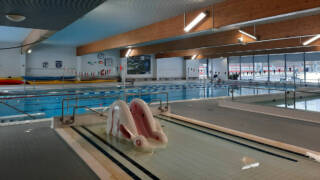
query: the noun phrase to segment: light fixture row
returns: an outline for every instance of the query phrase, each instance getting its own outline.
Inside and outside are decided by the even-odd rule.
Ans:
[[[197,16],[186,26],[185,25],[184,31],[187,32],[188,32],[201,22],[204,18],[208,16],[209,13],[206,11],[204,12],[202,12]],[[306,46],[319,39],[320,39],[320,34],[317,35],[304,42],[303,43],[304,46]],[[240,29],[239,32],[240,33],[255,40],[259,39],[256,36],[246,32]],[[132,51],[132,50],[130,47],[127,51],[125,56],[128,57],[126,58],[130,57],[130,55]],[[242,37],[238,38],[239,42],[242,43],[244,42],[244,38],[241,36]],[[195,59],[199,56],[196,54],[194,55],[193,55],[191,59]]]

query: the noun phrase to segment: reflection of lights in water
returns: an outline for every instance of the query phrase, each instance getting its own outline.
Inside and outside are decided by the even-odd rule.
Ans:
[[[240,169],[245,170],[252,168],[255,168],[259,166],[261,164],[258,162],[256,162],[256,160],[252,158],[248,157],[244,157],[240,160],[242,161],[244,165],[244,166]]]

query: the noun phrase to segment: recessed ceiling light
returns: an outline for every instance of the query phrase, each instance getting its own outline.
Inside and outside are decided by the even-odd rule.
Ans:
[[[21,22],[25,20],[26,18],[26,17],[21,15],[15,14],[9,14],[5,15],[8,20],[15,22]]]
[[[32,53],[32,49],[28,49],[27,53],[30,54]]]

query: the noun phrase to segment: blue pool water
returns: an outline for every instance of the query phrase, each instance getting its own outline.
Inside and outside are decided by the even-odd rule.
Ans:
[[[231,96],[231,87],[227,85],[217,85],[209,83],[206,84],[202,83],[186,83],[182,84],[159,84],[133,87],[128,89],[118,88],[97,88],[75,89],[71,89],[60,91],[55,90],[45,91],[32,91],[20,93],[20,94],[0,96],[0,100],[5,103],[18,109],[16,109],[0,103],[0,123],[8,120],[1,120],[1,117],[6,116],[19,115],[23,111],[29,114],[40,113],[44,113],[44,117],[61,116],[62,106],[62,100],[65,98],[73,98],[77,97],[81,98],[88,97],[97,97],[114,95],[124,100],[124,93],[143,93],[168,92],[168,97],[169,101],[208,98],[226,96]],[[108,106],[118,98],[114,97],[112,98],[103,98],[79,100],[77,104],[89,107],[103,107]],[[273,93],[277,93],[277,90],[246,88],[235,87],[234,96],[245,95],[262,94]],[[152,99],[162,99],[165,103],[166,96],[163,94],[159,94],[155,95],[144,95],[140,97],[149,103]],[[74,100],[69,101],[69,107],[66,102],[64,108],[65,115],[72,114],[72,106],[77,102]],[[76,113],[84,113],[86,109],[79,109]],[[129,101],[134,98],[139,96],[129,97]],[[276,89],[284,89],[279,87]]]

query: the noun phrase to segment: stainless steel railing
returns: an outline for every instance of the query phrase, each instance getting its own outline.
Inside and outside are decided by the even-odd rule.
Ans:
[[[271,90],[278,91],[279,93],[279,95],[281,95],[281,93],[285,93],[282,95],[284,96],[279,96],[279,98],[284,99],[285,108],[288,108],[288,103],[291,98],[292,100],[293,108],[296,109],[297,95],[298,93],[300,100],[303,96],[307,97],[318,96],[316,97],[320,96],[320,90],[318,91],[309,91],[293,89],[283,89],[267,88],[259,87],[241,86],[238,87],[230,86],[231,87],[230,91],[232,100],[235,100],[235,94],[234,96],[235,90],[236,89],[244,88],[248,89],[267,90]],[[272,94],[274,94],[273,92]],[[270,95],[270,92],[269,93]]]
[[[120,99],[121,95],[108,95],[106,96],[96,96],[84,97],[66,98],[65,97],[62,101],[61,117],[60,118],[61,122],[62,122],[66,124],[72,124],[74,122],[76,111],[79,108],[89,108],[91,111],[92,109],[87,106],[79,106],[79,100],[97,99],[101,99],[114,98]],[[73,107],[73,114],[71,118],[72,119],[65,120],[64,115],[65,114],[64,109],[65,102],[67,102],[67,111],[69,110],[70,106],[70,101],[75,101],[75,105],[71,106]],[[94,112],[96,112],[95,110]]]
[[[139,96],[141,98],[142,96],[149,95],[162,95],[160,94],[166,95],[166,105],[163,109],[162,105],[162,101],[160,98],[160,106],[159,108],[164,111],[168,110],[169,107],[168,92],[153,92],[149,93],[132,93],[123,95],[125,96],[125,102],[128,103],[128,97],[133,96]],[[159,102],[159,99],[151,99],[151,102],[156,102],[158,100]]]
[[[147,95],[159,95],[163,94],[166,95],[166,105],[167,106],[163,107],[162,99],[151,99],[151,101],[149,104],[153,102],[160,101],[160,105],[159,109],[163,111],[169,110],[168,109],[169,104],[168,99],[168,92],[161,92],[143,93],[140,89],[138,93],[126,93],[125,91],[123,95],[115,95],[99,96],[81,97],[69,98],[65,98],[62,100],[61,109],[61,115],[60,120],[65,124],[70,124],[74,123],[75,118],[77,111],[77,109],[81,108],[85,108],[101,116],[104,116],[104,114],[89,107],[85,105],[79,105],[79,101],[83,100],[96,99],[103,99],[112,98],[121,99],[121,97],[124,97],[126,103],[128,103],[128,97],[133,96],[137,96],[141,97]],[[65,105],[67,109],[68,112],[71,107],[73,110],[71,118],[65,119]],[[75,102],[75,104],[71,105],[70,104],[71,100]]]

